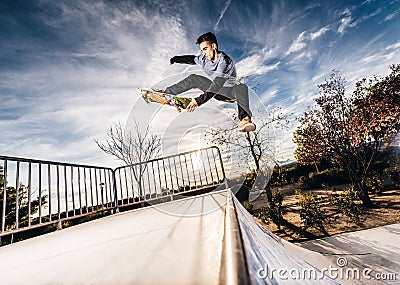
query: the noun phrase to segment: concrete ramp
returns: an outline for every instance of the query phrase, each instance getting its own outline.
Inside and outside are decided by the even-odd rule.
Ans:
[[[328,273],[320,270],[332,266],[332,262],[322,255],[297,246],[279,237],[262,227],[244,208],[236,199],[234,199],[238,220],[240,225],[243,243],[245,250],[252,284],[341,284],[341,282],[330,279]]]
[[[262,228],[232,195],[230,189],[219,191],[154,206],[121,213],[0,248],[0,284],[152,284],[338,284],[343,283],[329,278],[321,269],[333,264],[322,255],[287,242]]]
[[[228,192],[223,191],[210,194],[117,214],[0,248],[0,284],[22,284],[148,284],[218,284],[221,262],[224,227],[225,206]]]

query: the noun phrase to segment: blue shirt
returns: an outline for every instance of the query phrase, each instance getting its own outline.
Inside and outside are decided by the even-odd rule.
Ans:
[[[226,87],[231,87],[235,86],[236,82],[237,75],[235,66],[231,58],[222,51],[219,56],[215,62],[210,61],[203,55],[195,56],[194,60],[196,64],[201,66],[203,70],[210,78],[210,79],[215,80],[215,78],[220,77],[225,78],[226,80],[223,86]]]

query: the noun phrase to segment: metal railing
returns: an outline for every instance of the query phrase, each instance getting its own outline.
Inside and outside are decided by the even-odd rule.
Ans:
[[[182,153],[148,161],[144,163],[130,165],[117,168],[115,172],[117,204],[120,206],[142,201],[164,200],[171,200],[178,195],[184,195],[188,193],[202,189],[220,185],[225,182],[225,174],[220,152],[217,147],[211,147],[183,153]]]
[[[212,187],[217,187],[226,182],[220,150],[216,147],[202,149],[169,156],[145,162],[113,169],[104,167],[74,164],[14,157],[0,156],[0,237],[35,228],[57,223],[61,224],[61,221],[83,217],[108,210],[112,213],[123,207],[146,201],[160,201],[171,200],[179,195]]]
[[[106,210],[115,208],[115,199],[113,183],[114,176],[111,168],[38,160],[14,157],[0,156],[0,212],[1,236],[34,227],[38,225],[54,224],[55,222],[87,215]]]

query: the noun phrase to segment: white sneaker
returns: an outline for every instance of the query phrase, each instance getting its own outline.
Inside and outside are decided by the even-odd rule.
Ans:
[[[241,120],[238,126],[238,130],[242,132],[250,132],[255,130],[256,129],[256,125],[253,123],[252,122],[250,117],[247,116]]]

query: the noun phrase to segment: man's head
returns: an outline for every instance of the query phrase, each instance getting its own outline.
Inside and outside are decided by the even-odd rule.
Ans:
[[[205,57],[209,60],[213,61],[216,59],[218,51],[218,45],[216,37],[213,33],[209,32],[198,37],[196,44],[199,44],[200,48],[200,49]]]

